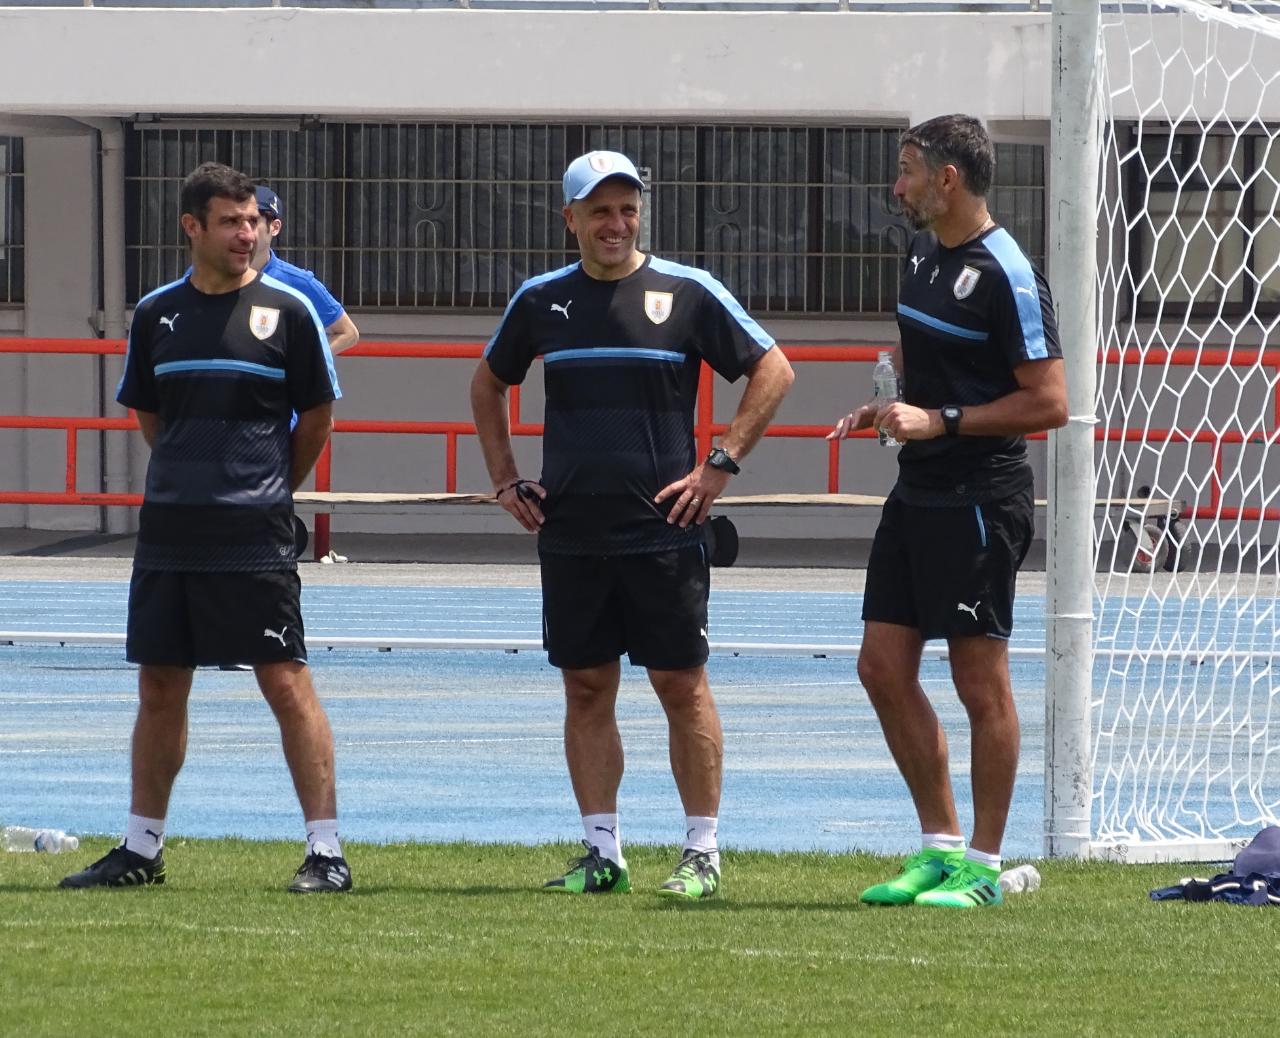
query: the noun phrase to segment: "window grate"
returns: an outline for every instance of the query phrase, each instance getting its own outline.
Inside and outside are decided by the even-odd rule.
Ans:
[[[657,255],[710,270],[753,314],[882,315],[894,312],[902,257],[909,235],[892,196],[899,129],[886,127],[694,124],[334,124],[286,130],[187,130],[139,124],[128,136],[128,280],[130,301],[180,274],[187,264],[186,245],[177,220],[181,178],[203,160],[223,161],[272,184],[284,202],[280,255],[315,272],[351,310],[499,312],[526,277],[573,262],[578,252],[561,219],[560,177],[569,160],[589,149],[621,150],[649,171],[650,248]],[[1038,260],[1043,260],[1043,147],[1001,145],[1021,179],[1038,152],[1038,176],[1000,187],[998,201],[1031,236],[1019,236],[1030,252],[1039,227]]]
[[[24,299],[23,148],[21,138],[0,137],[0,305],[22,303]]]

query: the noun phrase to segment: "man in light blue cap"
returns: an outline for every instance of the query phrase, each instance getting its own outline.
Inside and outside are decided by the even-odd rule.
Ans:
[[[626,156],[616,152],[604,151],[593,151],[581,156],[570,164],[563,177],[563,185],[565,205],[570,206],[573,202],[585,199],[604,180],[615,177],[632,184],[636,189],[643,191],[645,185],[634,165]]]
[[[544,886],[549,891],[598,894],[629,891],[630,877],[621,845],[617,797],[623,770],[623,751],[615,717],[622,654],[644,668],[668,718],[671,766],[685,812],[682,857],[658,894],[692,900],[714,896],[721,882],[717,830],[723,754],[720,721],[706,676],[709,575],[703,524],[742,460],[763,434],[793,379],[790,365],[769,336],[714,277],[701,270],[646,255],[637,250],[643,184],[631,159],[614,151],[593,151],[572,161],[563,177],[564,219],[578,242],[579,262],[528,280],[515,294],[472,379],[472,409],[498,502],[527,530],[538,534],[543,593],[544,643],[551,663],[562,670],[566,696],[565,752],[582,820],[586,853]],[[521,479],[512,451],[506,397],[541,356],[546,390],[542,473],[537,481]],[[748,379],[737,413],[717,446],[699,463],[694,449],[693,410],[703,361],[728,380]]]

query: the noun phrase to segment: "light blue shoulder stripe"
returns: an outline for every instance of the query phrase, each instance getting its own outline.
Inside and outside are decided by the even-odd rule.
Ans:
[[[161,286],[153,290],[140,298],[135,306],[135,313],[138,306],[150,299],[166,291],[182,284],[186,279],[185,273],[181,278]]]
[[[1048,355],[1045,338],[1039,288],[1032,265],[1009,233],[1002,226],[984,239],[983,244],[1000,265],[1009,281],[1021,327],[1027,359],[1046,359]]]
[[[294,287],[264,273],[260,275],[260,283],[289,294],[303,303],[306,307],[316,329],[322,349],[327,371],[336,400],[343,398],[339,384],[333,357],[329,344],[328,338],[314,305],[306,295]]]
[[[121,377],[117,385],[115,394],[117,399],[129,374],[129,369],[133,356],[132,344],[133,336],[133,324],[131,323],[126,345],[126,358]],[[134,308],[134,320],[136,323],[137,308],[145,302],[158,295],[182,284],[188,275],[184,274],[181,278],[156,288],[139,299]]]
[[[576,262],[568,266],[527,279],[511,298],[495,331],[484,349],[482,356],[487,357],[492,349],[505,323],[519,298],[529,289],[556,279],[564,277],[578,269],[580,262]]]
[[[745,310],[724,285],[705,270],[650,256],[650,270],[667,275],[689,279],[699,284],[721,303],[730,314],[761,348],[767,350],[775,346],[775,341]]]

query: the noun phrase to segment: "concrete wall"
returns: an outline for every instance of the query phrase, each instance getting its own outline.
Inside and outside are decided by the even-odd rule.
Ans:
[[[313,114],[354,118],[577,118],[594,113],[617,118],[771,116],[844,120],[852,114],[900,119],[936,112],[942,82],[950,109],[980,112],[991,118],[1044,118],[1049,109],[1049,18],[1043,14],[973,14],[737,12],[564,12],[404,10],[94,10],[0,10],[6,60],[0,68],[0,97],[9,112],[60,116],[159,113]]]

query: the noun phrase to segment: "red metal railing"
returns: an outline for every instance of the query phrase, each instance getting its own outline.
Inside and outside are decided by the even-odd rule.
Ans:
[[[1259,432],[1165,429],[1097,429],[1098,441],[1212,443],[1213,467],[1209,501],[1183,513],[1189,517],[1252,520],[1280,520],[1280,508],[1222,506],[1223,445],[1280,442],[1280,391],[1273,390],[1273,429]],[[0,504],[69,505],[140,505],[141,495],[79,491],[77,484],[77,435],[83,431],[137,429],[133,415],[126,418],[34,416],[0,416],[0,428],[65,430],[66,436],[65,486],[62,492],[0,491]],[[1177,349],[1169,350],[1110,350],[1099,356],[1099,364],[1123,364],[1130,368],[1155,365],[1261,367],[1280,373],[1280,349]],[[457,438],[476,435],[474,424],[466,421],[403,421],[336,418],[334,434],[391,434],[443,436],[445,444],[445,492],[457,492]],[[409,343],[363,342],[341,355],[346,358],[479,359],[484,347],[477,343]],[[0,338],[0,353],[121,355],[126,347],[122,340],[44,339]],[[873,363],[881,346],[785,346],[786,356],[794,363]],[[709,450],[714,437],[724,432],[728,425],[714,420],[715,377],[705,364],[701,373],[694,431],[700,456]],[[832,424],[826,419],[820,424],[774,424],[764,434],[769,438],[824,439]],[[518,385],[509,393],[509,417],[512,436],[542,436],[543,426],[521,418],[521,394]],[[827,493],[841,491],[840,442],[830,441],[827,445]],[[318,491],[332,491],[331,445],[327,446],[316,464],[315,485]],[[328,538],[328,515],[316,516],[317,541]],[[866,430],[855,437],[868,438],[875,434]]]

